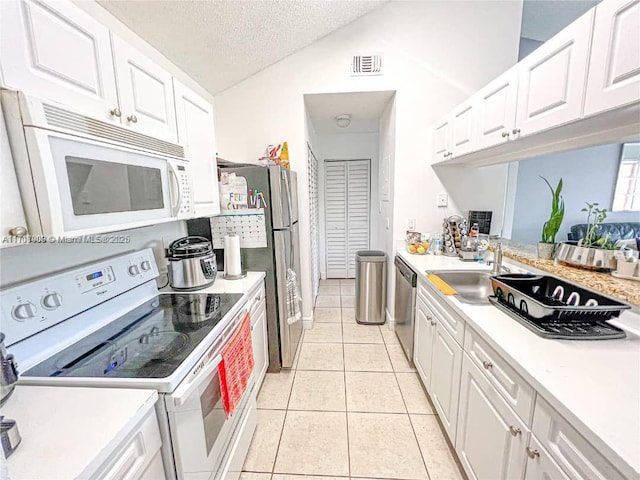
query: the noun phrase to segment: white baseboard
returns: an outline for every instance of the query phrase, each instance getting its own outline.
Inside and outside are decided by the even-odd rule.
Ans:
[[[314,320],[313,315],[309,317],[303,317],[302,319],[303,325],[303,329],[311,329],[313,326]]]
[[[385,309],[385,313],[387,328],[392,331],[395,329],[395,320],[393,316],[390,313],[388,309]]]

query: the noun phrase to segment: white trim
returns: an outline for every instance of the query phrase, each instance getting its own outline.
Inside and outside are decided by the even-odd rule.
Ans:
[[[395,329],[395,320],[393,316],[391,314],[388,308],[385,311],[386,323],[389,330],[394,331]]]
[[[302,318],[303,325],[303,329],[306,330],[311,329],[313,328],[314,320],[313,313],[311,316]]]

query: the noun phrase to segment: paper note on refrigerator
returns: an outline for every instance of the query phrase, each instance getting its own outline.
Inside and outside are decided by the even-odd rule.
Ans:
[[[225,213],[211,218],[212,238],[213,248],[218,249],[224,248],[224,236],[234,234],[240,236],[240,248],[263,248],[267,247],[267,242],[265,216],[264,209],[247,209],[231,213]]]

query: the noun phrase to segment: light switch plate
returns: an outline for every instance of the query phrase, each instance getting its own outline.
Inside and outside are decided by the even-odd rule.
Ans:
[[[446,207],[448,204],[448,195],[445,193],[441,193],[437,195],[437,206],[440,207]]]
[[[416,220],[415,218],[412,218],[408,219],[408,230],[413,231],[415,230],[416,226]]]

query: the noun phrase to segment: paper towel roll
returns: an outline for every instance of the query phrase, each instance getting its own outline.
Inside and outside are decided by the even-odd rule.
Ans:
[[[229,276],[235,276],[240,275],[242,271],[240,249],[240,239],[238,235],[229,235],[224,237],[224,266],[225,274]]]

